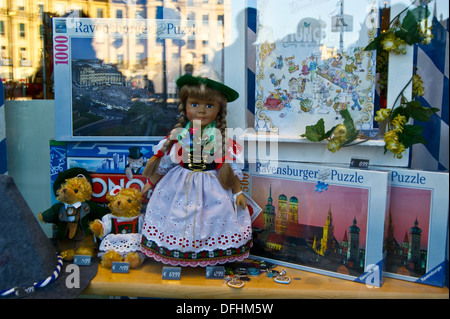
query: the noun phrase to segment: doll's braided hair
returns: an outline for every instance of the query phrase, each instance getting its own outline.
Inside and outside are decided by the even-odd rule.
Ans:
[[[179,114],[180,116],[171,133],[172,134],[177,131],[178,128],[184,128],[189,121],[186,115],[186,101],[188,97],[192,97],[204,100],[212,100],[217,102],[220,104],[221,108],[216,118],[216,128],[221,132],[221,136],[217,136],[217,145],[222,145],[222,154],[225,155],[226,147],[226,143],[225,134],[227,126],[226,122],[227,108],[227,97],[221,93],[202,84],[198,85],[185,85],[180,89],[179,96],[180,103],[178,107]],[[218,178],[222,186],[227,189],[232,188],[234,181],[234,175],[229,163],[224,162],[219,170]],[[147,164],[144,170],[143,175],[147,177],[156,174],[160,163],[160,158],[152,158]],[[171,148],[177,137],[171,135],[160,150],[165,153]]]

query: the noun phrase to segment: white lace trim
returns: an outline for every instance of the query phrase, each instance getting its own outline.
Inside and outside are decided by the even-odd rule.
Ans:
[[[131,234],[110,234],[105,237],[102,241],[99,248],[100,251],[106,251],[113,250],[119,253],[126,253],[136,251],[140,251],[141,247],[140,245],[141,241],[142,235],[137,233]]]

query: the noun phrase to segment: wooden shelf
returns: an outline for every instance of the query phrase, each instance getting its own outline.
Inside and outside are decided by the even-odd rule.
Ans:
[[[124,296],[135,297],[166,298],[197,299],[265,299],[338,298],[350,299],[354,298],[365,299],[449,299],[449,291],[447,287],[441,288],[387,278],[381,288],[369,287],[363,284],[294,269],[278,266],[274,269],[279,270],[286,269],[288,276],[292,279],[290,284],[278,284],[263,274],[257,277],[252,277],[241,290],[229,287],[221,280],[205,279],[205,268],[182,268],[181,275],[181,280],[162,280],[162,264],[147,259],[140,269],[132,270],[126,274],[113,273],[108,269],[99,266],[97,275],[83,293],[87,295]]]

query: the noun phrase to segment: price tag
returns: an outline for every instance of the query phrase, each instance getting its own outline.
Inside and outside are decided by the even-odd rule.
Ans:
[[[162,279],[171,280],[180,280],[181,278],[181,267],[163,267],[162,272]]]
[[[74,258],[74,264],[80,266],[90,266],[91,264],[91,256],[87,255],[75,255]]]
[[[127,262],[114,262],[112,263],[111,272],[114,273],[129,273],[129,263]]]
[[[377,128],[373,129],[369,129],[365,130],[363,129],[359,131],[367,137],[374,139],[378,139],[379,129]]]
[[[207,267],[206,268],[206,279],[224,279],[225,275],[225,268],[222,266],[209,266]]]
[[[14,289],[14,294],[16,298],[22,298],[27,297],[34,294],[35,292],[35,288],[34,286],[30,286],[28,287],[18,287]]]
[[[367,169],[369,166],[369,159],[353,158],[352,158],[350,162],[350,168]]]

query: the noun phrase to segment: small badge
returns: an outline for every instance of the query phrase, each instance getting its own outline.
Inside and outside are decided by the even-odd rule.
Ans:
[[[227,281],[227,285],[230,287],[235,288],[241,288],[245,285],[244,281],[240,280],[240,277],[235,275],[234,277]]]
[[[281,272],[280,272],[278,276],[274,278],[274,281],[281,284],[289,284],[291,280],[290,279],[287,275],[286,277],[286,271],[284,270]]]

